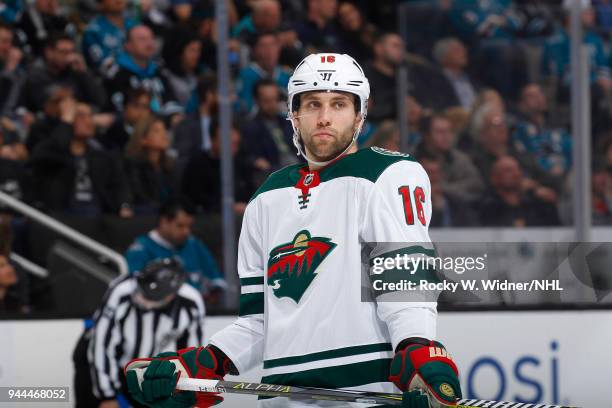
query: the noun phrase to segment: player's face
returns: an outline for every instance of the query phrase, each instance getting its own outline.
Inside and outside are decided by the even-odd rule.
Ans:
[[[326,161],[335,158],[348,146],[359,123],[360,117],[355,111],[353,95],[342,92],[309,92],[301,95],[300,107],[297,112],[295,120],[305,147],[306,154],[315,161]]]

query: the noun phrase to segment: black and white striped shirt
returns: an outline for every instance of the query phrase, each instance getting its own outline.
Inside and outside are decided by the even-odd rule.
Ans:
[[[88,360],[90,364],[94,394],[101,399],[112,399],[120,392],[121,384],[118,374],[131,359],[139,357],[150,357],[165,351],[175,351],[182,348],[202,345],[204,341],[204,325],[205,307],[200,293],[188,284],[182,285],[173,301],[161,309],[145,310],[136,305],[132,297],[137,287],[136,281],[132,276],[119,277],[112,282],[104,298],[103,303],[94,315],[94,325],[89,333]]]

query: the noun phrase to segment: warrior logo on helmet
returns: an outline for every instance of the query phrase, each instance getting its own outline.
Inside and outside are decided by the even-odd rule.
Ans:
[[[322,262],[336,246],[329,238],[319,237],[311,237],[310,231],[302,230],[296,234],[292,242],[279,245],[272,250],[269,255],[267,274],[268,285],[272,287],[274,294],[279,298],[288,297],[298,303],[309,286],[316,276],[316,270]]]

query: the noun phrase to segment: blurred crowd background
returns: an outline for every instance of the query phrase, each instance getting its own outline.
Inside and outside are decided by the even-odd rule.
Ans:
[[[368,117],[358,145],[400,150],[399,118],[405,115],[409,129],[409,150],[426,168],[432,183],[433,227],[492,227],[559,226],[572,224],[572,143],[570,105],[570,71],[569,2],[558,0],[405,0],[229,0],[231,101],[234,118],[230,135],[235,177],[235,213],[240,217],[251,195],[271,172],[300,161],[291,142],[292,130],[286,118],[286,86],[294,66],[311,52],[349,53],[363,66],[371,86]],[[108,217],[149,222],[99,239],[122,252],[138,234],[150,228],[163,203],[178,196],[194,205],[194,216],[206,217],[203,237],[218,260],[219,224],[212,221],[221,211],[220,142],[216,72],[217,36],[213,0],[4,0],[0,6],[0,190],[45,212],[78,225]],[[612,0],[579,1],[583,7],[584,43],[588,48],[593,152],[591,189],[594,225],[612,225]],[[31,243],[42,239],[25,220],[7,210],[1,215],[13,225],[13,250],[34,258],[42,252]],[[397,95],[397,71],[401,66],[408,69],[408,95]],[[400,26],[397,12],[405,6],[405,24]],[[405,98],[406,111],[398,112],[399,98]]]

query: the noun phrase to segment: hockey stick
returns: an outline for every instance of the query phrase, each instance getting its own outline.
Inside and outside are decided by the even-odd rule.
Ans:
[[[268,397],[283,397],[300,400],[308,399],[332,401],[351,402],[375,404],[384,404],[394,406],[400,406],[402,402],[402,394],[396,393],[386,393],[352,390],[340,390],[311,387],[303,387],[247,382],[241,382],[187,378],[180,378],[176,386],[177,390],[187,391],[254,395]],[[535,404],[469,399],[462,399],[457,401],[457,408],[573,408],[557,405]],[[140,383],[143,378],[144,369],[135,369]]]

